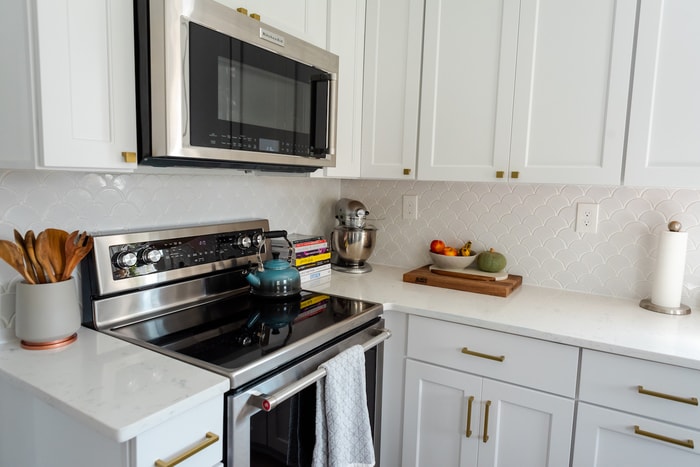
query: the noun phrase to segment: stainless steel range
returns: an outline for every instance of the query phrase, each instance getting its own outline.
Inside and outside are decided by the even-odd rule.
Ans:
[[[319,365],[351,346],[362,345],[365,350],[368,405],[378,464],[379,452],[381,377],[384,341],[391,333],[383,327],[380,304],[303,290],[298,294],[277,298],[264,297],[253,294],[245,276],[258,261],[270,259],[269,226],[268,220],[256,219],[223,224],[150,231],[94,235],[94,250],[83,263],[83,323],[100,331],[229,377],[232,385],[221,404],[225,414],[223,463],[228,466],[265,465],[306,465],[313,446],[314,404],[314,383],[325,375]]]

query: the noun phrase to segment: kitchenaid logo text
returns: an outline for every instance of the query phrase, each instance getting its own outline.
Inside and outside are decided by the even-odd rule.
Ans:
[[[260,35],[259,36],[260,38],[276,44],[282,47],[286,46],[285,45],[285,40],[284,36],[268,31],[262,28],[261,27],[259,31]]]

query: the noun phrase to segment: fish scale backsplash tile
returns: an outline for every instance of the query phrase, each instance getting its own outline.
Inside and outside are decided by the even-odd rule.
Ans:
[[[372,222],[378,228],[376,248],[369,262],[399,266],[409,270],[429,263],[428,246],[432,239],[439,238],[456,247],[471,239],[477,251],[492,248],[506,255],[509,273],[522,275],[525,284],[579,291],[608,296],[638,299],[650,296],[655,265],[658,235],[672,219],[681,222],[688,237],[683,303],[697,308],[700,304],[700,190],[587,186],[397,181],[344,180],[341,185],[342,196],[365,202]],[[575,233],[576,205],[582,202],[599,204],[599,221],[596,233]],[[404,194],[418,195],[418,220],[403,220],[402,215],[402,198]]]
[[[379,228],[377,245],[369,263],[394,265],[409,270],[429,263],[428,242],[437,237],[455,245],[471,239],[478,250],[492,247],[506,254],[509,272],[522,275],[526,284],[641,300],[650,294],[658,234],[670,220],[679,220],[689,235],[683,302],[697,309],[700,305],[700,190],[655,189],[616,187],[405,181],[347,180],[277,176],[252,176],[223,171],[204,175],[123,174],[119,175],[52,171],[0,171],[0,238],[13,239],[13,229],[39,231],[49,227],[86,230],[93,233],[211,223],[255,217],[269,218],[273,229],[312,233],[328,233],[334,224],[333,209],[335,201],[342,196],[360,200],[367,205],[373,223]],[[5,263],[0,261],[0,330],[11,328],[14,314],[14,286],[21,278]],[[575,233],[576,204],[580,202],[600,203],[598,233]],[[418,220],[402,220],[402,195],[418,195]]]

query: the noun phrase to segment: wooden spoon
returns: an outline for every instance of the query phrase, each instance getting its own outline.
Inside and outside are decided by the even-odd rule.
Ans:
[[[22,235],[14,228],[14,234],[15,242],[21,253],[22,254],[25,272],[29,275],[33,282],[30,283],[34,284],[38,282],[38,278],[32,264],[27,252],[24,239]]]
[[[79,263],[92,249],[94,241],[92,237],[85,232],[79,235],[78,236],[78,231],[73,231],[66,239],[65,247],[66,265],[61,280],[67,280],[71,277],[73,270]]]
[[[31,284],[35,284],[36,282],[27,271],[25,264],[24,257],[20,249],[16,244],[6,240],[0,240],[0,257],[22,275],[26,281]]]
[[[57,282],[57,277],[50,259],[52,255],[51,244],[50,246],[49,238],[45,231],[41,231],[37,236],[35,240],[35,252],[37,260],[42,268],[48,281],[51,282]]]
[[[42,267],[38,261],[36,257],[35,248],[35,238],[33,230],[29,230],[25,235],[25,245],[28,255],[30,261],[36,273],[39,283],[46,283],[47,280]]]
[[[49,259],[55,275],[58,281],[62,278],[65,267],[66,260],[65,253],[65,244],[69,233],[60,229],[49,228],[45,230],[45,232],[48,238],[48,242],[50,246],[50,255]]]

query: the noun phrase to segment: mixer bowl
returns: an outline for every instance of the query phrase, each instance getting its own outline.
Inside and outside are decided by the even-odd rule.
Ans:
[[[369,226],[362,228],[349,227],[340,225],[334,228],[331,234],[331,248],[338,256],[339,262],[349,266],[354,265],[363,265],[365,261],[369,258],[373,251],[376,239],[376,228]]]

